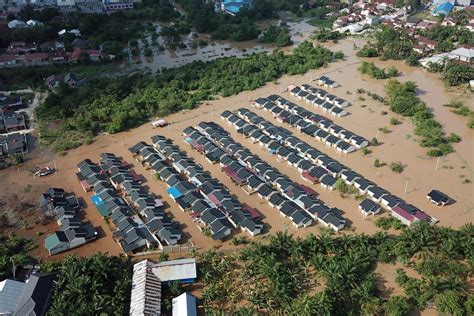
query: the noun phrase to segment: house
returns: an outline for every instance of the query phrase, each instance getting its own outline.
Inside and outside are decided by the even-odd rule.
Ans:
[[[16,64],[16,58],[14,55],[2,54],[4,55],[0,55],[0,65],[1,67],[5,67],[12,66]]]
[[[176,260],[164,261],[154,264],[151,268],[152,271],[164,285],[175,281],[181,283],[192,283],[196,280],[197,276],[196,261],[193,257],[188,259],[180,259]]]
[[[26,284],[25,283],[9,279],[6,279],[0,282],[0,315],[13,315],[16,309],[17,304]]]
[[[69,87],[74,88],[79,87],[83,82],[84,81],[80,79],[73,73],[67,73],[64,77],[64,83],[68,85]]]
[[[45,79],[45,82],[49,89],[50,88],[57,88],[64,80],[63,76],[59,75],[51,75]]]
[[[381,210],[380,206],[371,200],[367,199],[364,199],[359,205],[358,207],[361,212],[366,216],[378,214]]]
[[[315,81],[318,85],[323,86],[327,88],[335,88],[339,86],[337,83],[326,76],[322,76],[316,79],[315,80]]]
[[[26,282],[21,295],[18,300],[14,315],[29,315],[44,316],[47,312],[51,302],[54,283],[57,277],[57,271],[52,273],[42,273],[32,274]]]
[[[172,315],[175,316],[197,316],[196,298],[192,295],[186,292],[179,295],[179,296],[172,299]]]
[[[427,199],[435,205],[438,206],[444,206],[448,204],[452,200],[447,195],[438,190],[434,190],[436,189],[432,190],[427,194]]]
[[[147,259],[134,264],[133,270],[132,285],[129,315],[133,316],[148,315],[161,315],[161,280],[152,272],[152,268],[156,263]]]
[[[247,9],[251,8],[252,4],[252,0],[220,0],[220,10],[221,10],[226,13],[233,15],[235,15],[240,12],[243,8],[247,8]]]
[[[448,16],[451,10],[453,9],[454,5],[449,2],[446,2],[439,4],[434,10],[432,14],[433,16],[437,16],[441,15]]]

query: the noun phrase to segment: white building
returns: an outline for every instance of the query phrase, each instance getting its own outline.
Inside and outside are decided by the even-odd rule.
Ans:
[[[75,6],[75,0],[57,0],[57,6],[62,7],[71,7]]]
[[[131,297],[130,315],[134,316],[145,315],[161,315],[161,280],[152,272],[152,268],[156,263],[149,260],[144,260],[134,265],[133,273]]]
[[[173,298],[172,303],[172,315],[175,316],[196,316],[197,314],[196,303],[196,299],[193,295],[186,293],[184,293],[179,296],[175,298]]]

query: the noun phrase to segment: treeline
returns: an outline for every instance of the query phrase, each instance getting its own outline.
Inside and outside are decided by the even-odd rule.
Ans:
[[[379,68],[372,62],[367,62],[363,61],[361,64],[358,69],[362,74],[366,74],[375,79],[385,79],[393,77],[395,77],[398,75],[398,71],[394,66],[390,67],[387,72],[384,68]]]
[[[416,84],[410,81],[402,83],[396,80],[389,80],[385,86],[386,100],[392,111],[405,117],[411,117],[415,127],[415,134],[420,137],[419,142],[421,146],[431,148],[427,151],[428,156],[435,157],[442,156],[454,152],[450,142],[450,138],[446,137],[444,132],[440,123],[435,120],[434,116],[426,105],[416,94]]]
[[[227,314],[250,315],[263,314],[298,315],[407,315],[416,308],[422,310],[429,306],[434,306],[438,312],[453,315],[471,315],[474,311],[474,296],[469,291],[469,279],[473,256],[472,242],[474,235],[474,226],[468,223],[459,230],[435,227],[420,221],[410,228],[404,228],[398,236],[379,233],[370,236],[362,234],[333,237],[327,234],[310,235],[305,238],[296,238],[281,232],[269,237],[265,242],[254,242],[236,254],[225,254],[214,251],[208,251],[199,256],[199,269],[204,288],[202,294],[206,312],[210,314]],[[403,289],[404,295],[393,295],[387,298],[381,295],[380,278],[376,269],[378,263],[402,264],[403,268],[397,274],[396,280]],[[407,277],[404,273],[405,267],[414,269],[420,277]]]
[[[277,79],[284,74],[302,74],[311,69],[319,68],[331,62],[333,58],[333,52],[321,46],[314,46],[308,42],[304,42],[287,55],[280,51],[275,51],[270,54],[256,54],[242,58],[225,58],[206,63],[202,62],[195,62],[178,68],[168,69],[153,77],[147,74],[138,74],[130,77],[104,78],[91,79],[79,88],[71,89],[65,86],[50,94],[43,104],[36,109],[36,114],[40,124],[40,139],[43,144],[60,151],[76,147],[82,143],[89,142],[94,135],[101,132],[115,133],[138,125],[157,115],[162,116],[181,110],[191,109],[202,101],[217,95],[230,96],[246,90],[253,90]],[[48,122],[59,119],[61,124],[53,129],[48,129]]]

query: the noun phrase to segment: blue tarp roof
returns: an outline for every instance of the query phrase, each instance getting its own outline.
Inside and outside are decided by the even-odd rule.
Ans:
[[[175,199],[180,197],[183,194],[175,187],[170,187],[167,191],[170,196]]]
[[[437,6],[433,13],[436,14],[441,14],[448,15],[449,13],[453,8],[454,7],[453,4],[449,3],[448,1]]]
[[[91,198],[91,200],[96,206],[97,207],[104,204],[104,201],[97,195],[93,195]]]

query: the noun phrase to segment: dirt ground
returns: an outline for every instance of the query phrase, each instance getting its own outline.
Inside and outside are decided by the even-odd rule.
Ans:
[[[454,132],[462,137],[462,141],[454,146],[456,152],[438,160],[426,157],[426,149],[418,146],[411,122],[392,113],[384,106],[365,95],[366,100],[359,100],[356,90],[360,88],[383,95],[384,80],[374,80],[360,74],[357,70],[360,59],[355,57],[354,44],[361,45],[361,40],[349,39],[338,44],[329,44],[333,50],[341,50],[348,56],[345,60],[299,76],[286,76],[255,91],[244,92],[232,97],[219,99],[205,103],[197,109],[183,113],[177,113],[165,118],[172,124],[162,129],[152,129],[151,124],[145,124],[129,131],[113,135],[99,135],[94,143],[71,151],[62,157],[46,151],[36,150],[25,164],[19,167],[1,171],[0,195],[19,193],[37,201],[40,193],[53,186],[74,192],[87,203],[85,218],[102,231],[102,238],[67,253],[86,255],[99,251],[114,254],[121,253],[118,244],[113,241],[111,231],[90,201],[90,194],[83,191],[75,175],[77,162],[87,158],[97,161],[101,152],[112,152],[133,164],[134,170],[146,178],[145,185],[168,204],[166,211],[172,213],[175,219],[183,224],[185,233],[200,251],[215,247],[229,252],[236,248],[230,241],[216,242],[202,234],[188,216],[179,209],[166,192],[166,185],[153,179],[151,173],[134,160],[127,149],[139,141],[151,142],[150,137],[158,133],[170,138],[227,187],[241,201],[257,209],[262,213],[269,232],[273,232],[286,229],[297,236],[303,236],[320,231],[319,225],[303,229],[295,229],[287,219],[283,219],[276,210],[271,208],[257,197],[249,196],[223,175],[218,166],[209,164],[203,157],[184,143],[181,131],[186,127],[203,121],[215,121],[226,128],[235,139],[295,181],[311,187],[318,193],[321,200],[344,211],[344,215],[350,222],[350,228],[341,233],[357,232],[371,234],[379,230],[374,223],[376,217],[364,218],[357,208],[358,202],[351,198],[342,198],[336,191],[327,191],[318,185],[311,185],[302,180],[294,168],[277,160],[239,135],[220,118],[221,111],[246,107],[278,125],[266,112],[250,107],[250,101],[273,93],[278,94],[316,113],[322,113],[295,99],[286,91],[287,85],[308,83],[323,73],[342,85],[331,92],[352,102],[352,106],[347,109],[351,114],[335,120],[340,125],[368,139],[376,136],[382,145],[371,148],[372,153],[365,157],[360,151],[346,155],[342,155],[303,134],[294,133],[300,138],[394,194],[419,207],[439,221],[438,225],[456,228],[474,220],[473,183],[463,183],[464,179],[474,181],[473,166],[473,147],[474,131],[467,128],[466,118],[454,114],[443,105],[455,98],[463,99],[467,105],[474,106],[472,94],[462,94],[458,91],[447,92],[440,79],[420,68],[411,68],[398,61],[383,62],[373,59],[377,66],[387,68],[393,65],[402,73],[397,80],[417,82],[421,99],[432,109],[437,120],[441,122],[447,134]],[[454,204],[439,209],[427,201],[426,194],[432,189],[439,189],[455,200]],[[32,178],[27,171],[34,166],[55,164],[60,172],[44,178]],[[20,235],[37,238],[40,244],[38,256],[45,256],[42,240],[47,234],[36,236],[36,231],[51,231],[55,229],[54,225],[37,227],[26,231],[17,231]],[[400,174],[392,173],[388,167],[376,168],[372,165],[377,157],[382,163],[401,162],[406,169]],[[394,288],[394,267],[384,267],[376,269],[385,276],[387,289]],[[393,126],[388,123],[393,116],[402,121],[401,125]],[[391,132],[386,134],[377,130],[386,126]],[[389,111],[388,115],[383,115],[381,111]],[[265,236],[256,236],[257,241]],[[249,235],[238,232],[239,236]]]

